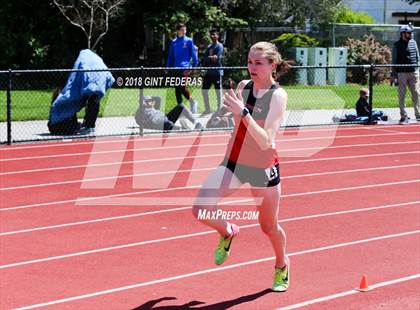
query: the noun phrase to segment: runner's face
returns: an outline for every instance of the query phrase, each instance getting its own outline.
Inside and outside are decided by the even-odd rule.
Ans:
[[[268,78],[266,77],[271,77],[271,75],[275,67],[275,63],[270,63],[265,57],[263,52],[259,51],[250,51],[248,55],[248,70],[250,75],[253,80],[260,80]]]

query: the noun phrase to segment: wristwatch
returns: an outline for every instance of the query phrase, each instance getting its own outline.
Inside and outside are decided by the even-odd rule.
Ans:
[[[242,111],[240,113],[241,118],[247,117],[245,116],[249,114],[249,111],[245,106]]]

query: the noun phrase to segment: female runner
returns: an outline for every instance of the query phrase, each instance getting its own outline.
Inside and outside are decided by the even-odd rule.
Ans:
[[[279,162],[275,142],[276,135],[284,116],[287,103],[287,92],[273,79],[273,73],[283,73],[289,68],[289,64],[282,59],[275,45],[268,42],[258,42],[250,48],[248,56],[248,70],[252,80],[244,80],[239,83],[236,92],[232,89],[225,94],[224,102],[225,108],[234,114],[235,122],[235,127],[229,142],[224,160],[208,177],[200,190],[193,207],[193,214],[202,223],[218,231],[220,235],[220,241],[215,253],[215,263],[219,265],[225,262],[230,252],[232,242],[239,233],[239,227],[220,218],[211,219],[198,216],[207,212],[213,212],[217,210],[217,203],[224,197],[230,194],[246,182],[250,184],[253,197],[262,201],[257,207],[259,212],[259,224],[264,234],[269,238],[276,256],[274,277],[272,291],[284,292],[288,289],[290,276],[289,271],[290,263],[285,253],[286,249],[286,238],[285,233],[278,223],[278,217],[280,194],[280,179]]]

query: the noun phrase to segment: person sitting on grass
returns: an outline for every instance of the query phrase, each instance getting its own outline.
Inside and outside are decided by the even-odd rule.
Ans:
[[[368,101],[369,97],[369,90],[366,88],[362,88],[359,92],[360,96],[356,104],[356,109],[357,117],[361,117],[365,116],[369,117],[369,112],[370,110]]]
[[[368,88],[362,88],[359,92],[360,96],[356,104],[356,108],[357,118],[356,120],[361,121],[368,121],[368,119],[370,115],[370,108],[369,99],[370,93]],[[372,110],[372,120],[377,121],[379,120],[386,121],[388,120],[388,117],[385,115],[383,111],[375,109],[376,110]]]
[[[95,134],[95,126],[99,111],[100,101],[105,94],[107,89],[113,85],[115,79],[109,71],[73,71],[68,78],[66,85],[57,96],[53,96],[53,100],[49,114],[49,120],[47,125],[51,134],[58,135]],[[107,68],[103,61],[99,56],[89,49],[86,49],[81,51],[73,67],[74,70],[92,70],[97,69],[102,70]],[[85,115],[83,123],[79,123],[77,117],[77,113],[85,107]]]

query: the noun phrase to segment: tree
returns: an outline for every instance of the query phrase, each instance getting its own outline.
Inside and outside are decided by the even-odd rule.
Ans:
[[[290,17],[288,5],[289,0],[217,0],[219,6],[230,16],[247,20],[250,25],[257,23],[278,23]]]
[[[2,16],[0,24],[0,49],[1,53],[0,62],[0,69],[33,69],[57,67],[63,67],[68,66],[68,58],[73,59],[74,53],[82,48],[80,41],[84,39],[81,32],[71,31],[72,27],[70,23],[63,23],[62,18],[58,12],[52,0],[16,0],[12,1],[5,1],[0,7],[0,16]]]
[[[344,3],[340,0],[319,0],[313,1],[309,0],[305,0],[301,2],[298,1],[295,5],[296,5],[295,10],[300,12],[301,25],[304,20],[306,20],[308,15],[312,26],[321,27],[330,23],[333,22]]]
[[[350,7],[344,6],[338,11],[338,13],[334,21],[334,22],[339,23],[363,24],[373,24],[375,21],[372,16],[366,13],[362,12],[357,12],[353,11]]]
[[[155,0],[154,6],[149,8],[149,13],[145,20],[146,24],[156,31],[165,33],[171,36],[174,32],[176,23],[181,22],[187,24],[189,33],[194,35],[195,41],[200,41],[208,37],[208,32],[211,28],[216,27],[220,29],[225,29],[247,25],[245,20],[231,16],[219,6],[214,4],[215,1],[209,0],[201,0],[203,1],[191,0],[177,1],[167,0],[159,1]]]
[[[126,0],[54,0],[54,3],[66,19],[73,25],[81,29],[86,37],[87,43],[87,48],[94,50],[99,42],[108,31],[109,27],[109,20],[119,14],[119,10]]]
[[[295,26],[304,27],[308,21],[315,26],[326,24],[332,21],[342,5],[342,0],[302,0],[298,1],[294,0],[219,0],[221,7],[229,13],[229,16],[241,18],[249,21],[250,24],[257,22],[268,23],[274,23],[289,26]]]
[[[14,0],[5,2],[0,8],[1,21],[0,26],[0,50],[2,54],[0,61],[0,68],[45,68],[68,67],[80,50],[87,47],[94,48],[110,66],[124,66],[159,64],[162,57],[162,50],[161,46],[163,34],[167,40],[174,37],[174,27],[176,22],[187,22],[189,36],[193,36],[201,52],[208,39],[208,29],[215,27],[224,32],[229,29],[233,33],[236,27],[264,25],[300,27],[305,26],[309,20],[314,25],[330,22],[341,1],[337,0],[187,0],[180,1],[168,0],[150,0],[144,1],[128,0]],[[64,22],[63,15],[70,22]],[[147,61],[143,62],[144,56],[147,56]],[[73,31],[77,27],[82,31]],[[227,40],[233,37],[228,34]],[[145,49],[146,45],[153,48]]]
[[[404,0],[407,2],[411,5],[416,3],[420,3],[420,0]]]

